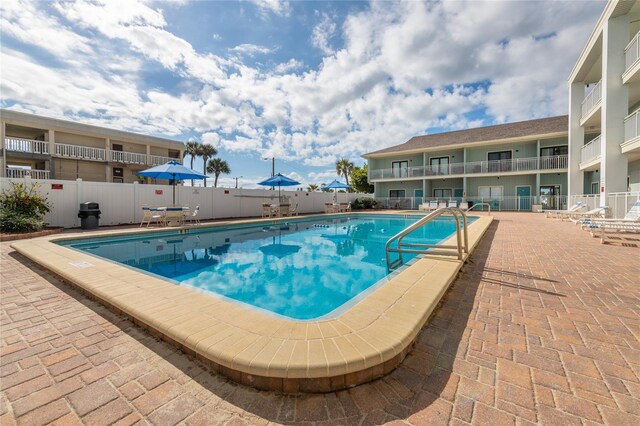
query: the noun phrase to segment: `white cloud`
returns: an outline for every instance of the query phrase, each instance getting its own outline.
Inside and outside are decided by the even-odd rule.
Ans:
[[[277,74],[282,74],[299,69],[304,67],[304,62],[292,58],[287,62],[278,64],[273,68],[273,72]]]
[[[257,54],[267,54],[272,52],[273,50],[263,46],[252,44],[241,44],[229,49],[230,52],[238,53],[243,55],[254,56]]]
[[[212,39],[217,41],[222,40],[222,36],[221,35],[217,33],[213,33],[212,35]]]
[[[248,0],[254,4],[263,12],[270,12],[282,16],[288,16],[291,12],[291,8],[289,2],[286,0]]]
[[[320,21],[313,29],[311,37],[311,41],[313,46],[321,50],[324,54],[329,55],[335,53],[330,42],[331,38],[334,36],[336,29],[336,24],[330,16],[326,13],[321,13],[315,12],[320,15]]]

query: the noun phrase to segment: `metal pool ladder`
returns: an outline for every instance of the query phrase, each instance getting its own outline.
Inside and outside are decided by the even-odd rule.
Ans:
[[[386,243],[385,247],[387,266],[389,272],[393,271],[403,264],[403,253],[412,253],[457,256],[458,260],[463,260],[463,253],[468,255],[468,245],[467,218],[466,213],[459,208],[453,207],[443,207],[432,212],[404,229],[389,239]],[[409,243],[403,243],[404,237],[442,215],[447,213],[451,214],[455,219],[456,223],[456,245]],[[391,252],[398,252],[398,259],[392,261],[390,257]],[[397,247],[391,247],[391,244],[397,240]]]

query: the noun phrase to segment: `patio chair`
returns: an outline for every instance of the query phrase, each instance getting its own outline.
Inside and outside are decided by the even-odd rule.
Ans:
[[[152,214],[151,211],[149,207],[145,205],[143,205],[142,208],[143,216],[140,225],[141,228],[145,222],[149,222],[151,219]]]
[[[293,208],[293,209],[290,210],[289,213],[291,216],[297,216],[298,214],[298,203],[296,203]]]
[[[350,205],[350,202],[349,204],[345,203],[340,203],[338,207],[339,208],[339,212],[343,213],[348,211],[347,210],[349,209]]]
[[[443,201],[438,203],[438,208],[437,206],[438,210],[440,208],[446,208],[447,206],[447,202],[445,201]]]
[[[448,204],[448,208],[449,207],[457,208],[458,207],[458,203],[457,200],[449,200]]]
[[[468,210],[469,208],[469,203],[467,202],[461,202],[459,208],[464,211]]]
[[[196,206],[193,212],[185,211],[183,213],[184,217],[183,218],[183,222],[186,222],[187,219],[192,225],[194,221],[196,224],[200,224],[200,222],[198,216],[200,205]]]
[[[430,201],[429,202],[429,210],[437,210],[438,206],[438,201],[436,200],[432,200]]]
[[[429,204],[428,202],[424,202],[420,204],[419,203],[418,210],[422,211],[426,211],[429,210]]]
[[[165,212],[164,217],[164,226],[173,226],[176,224],[180,227],[183,223],[183,219],[184,219],[182,207],[168,207]]]
[[[269,217],[274,217],[275,215],[275,213],[271,205],[272,204],[264,203],[262,205],[262,218]]]
[[[165,211],[161,209],[153,209],[149,207],[143,207],[143,218],[140,226],[142,226],[146,220],[146,224],[147,223],[146,227],[148,228],[152,221],[158,224],[163,225],[164,223],[164,219]]]
[[[325,203],[325,213],[334,213],[335,211],[334,207],[332,203]]]
[[[277,210],[277,216],[280,217],[286,217],[290,215],[290,205],[288,204],[281,204],[276,208]]]

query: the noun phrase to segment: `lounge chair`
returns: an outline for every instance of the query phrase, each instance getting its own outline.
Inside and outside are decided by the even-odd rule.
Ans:
[[[325,213],[334,213],[335,211],[333,203],[325,203]]]
[[[438,209],[442,208],[446,208],[447,206],[447,202],[445,201],[441,201],[443,202],[439,202],[437,207]]]
[[[625,215],[623,219],[605,218],[586,218],[581,221],[584,229],[584,225],[600,223],[633,223],[637,222],[640,223],[640,201],[636,201],[630,209]]]
[[[292,209],[289,212],[289,214],[292,216],[297,216],[299,212],[298,213],[298,208],[299,206],[297,202]]]
[[[640,234],[640,221],[638,222],[607,222],[588,224],[583,225],[583,229],[589,229],[593,237],[600,237],[601,243],[604,245],[607,235],[614,234],[625,233]]]
[[[458,206],[458,204],[457,200],[449,200],[448,205],[448,207],[457,208]]]
[[[437,210],[438,206],[438,201],[436,200],[432,200],[430,201],[429,202],[429,210]]]
[[[606,213],[607,207],[598,207],[586,212],[572,212],[562,213],[558,216],[560,216],[561,220],[568,219],[575,223],[580,223],[582,219],[587,218],[591,218],[595,217],[602,216]]]
[[[565,210],[544,210],[545,216],[548,217],[554,216],[557,218],[561,214],[575,212],[580,211],[586,208],[587,206],[583,204],[581,203],[583,202],[577,202],[577,203],[570,207],[569,209]]]
[[[468,210],[469,208],[469,203],[467,202],[461,202],[459,208],[464,211]]]
[[[290,204],[280,204],[280,205],[276,207],[276,212],[278,217],[285,217],[290,215]]]

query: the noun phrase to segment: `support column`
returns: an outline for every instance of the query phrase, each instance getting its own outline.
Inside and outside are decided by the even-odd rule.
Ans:
[[[55,149],[55,131],[50,129],[45,133],[45,140],[48,141],[48,149],[50,157],[49,162],[50,179],[55,179],[55,163],[54,159]]]
[[[621,76],[625,70],[624,49],[628,42],[629,34],[629,20],[627,14],[608,20],[603,29],[603,54],[602,67],[603,73],[601,153],[600,178],[600,206],[606,206],[608,202],[608,194],[615,192],[626,192],[627,188],[628,163],[625,155],[621,154],[620,145],[624,140],[624,119],[628,113],[628,87],[622,83]]]
[[[111,150],[111,145],[110,138],[106,138],[105,141],[105,161],[106,159],[105,168],[105,176],[106,182],[112,182],[113,180],[113,175],[112,177],[113,172],[110,160]]]
[[[0,158],[1,162],[0,167],[0,177],[6,177],[6,146],[5,142],[6,132],[6,124],[3,120],[0,125],[0,147],[2,150],[2,157]]]
[[[584,143],[584,128],[580,125],[580,121],[582,112],[582,104],[584,97],[585,86],[583,82],[569,84],[569,113],[568,146],[568,196],[584,194],[583,181],[583,173],[580,169],[581,154]]]

